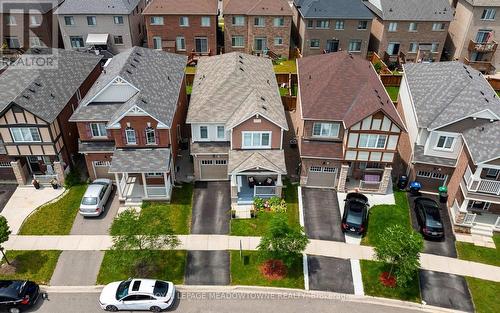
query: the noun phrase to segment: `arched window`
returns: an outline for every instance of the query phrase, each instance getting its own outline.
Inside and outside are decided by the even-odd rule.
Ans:
[[[154,128],[150,127],[147,127],[145,131],[146,139],[146,144],[151,145],[157,144],[156,143],[156,139],[155,132]]]
[[[137,144],[136,138],[136,134],[134,129],[131,127],[127,127],[125,131],[126,136],[127,144]]]

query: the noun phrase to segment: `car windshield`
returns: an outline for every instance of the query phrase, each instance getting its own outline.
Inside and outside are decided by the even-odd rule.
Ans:
[[[161,281],[156,281],[155,284],[153,292],[155,296],[160,297],[165,297],[168,291],[168,283]]]
[[[26,281],[12,281],[6,280],[0,282],[0,296],[5,297],[16,299],[20,296],[26,283]]]
[[[129,288],[131,281],[129,280],[127,281],[122,281],[119,285],[116,292],[116,299],[118,300],[128,295]]]
[[[97,198],[95,197],[83,197],[81,204],[84,205],[96,205],[97,203]]]
[[[346,220],[347,223],[353,225],[361,225],[362,223],[362,219],[363,209],[362,207],[358,205],[354,205],[349,208]]]
[[[99,181],[92,182],[92,185],[99,185],[106,186],[107,184],[106,182],[100,181]]]
[[[441,229],[442,227],[441,219],[440,216],[439,211],[435,209],[430,209],[432,210],[427,210],[426,214],[427,212],[426,226],[430,228],[434,228]]]

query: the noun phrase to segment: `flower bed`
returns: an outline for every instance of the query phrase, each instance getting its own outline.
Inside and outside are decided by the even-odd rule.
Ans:
[[[285,213],[287,209],[287,205],[285,200],[275,196],[268,199],[258,198],[259,197],[254,198],[254,202],[253,205],[256,212],[268,212]]]

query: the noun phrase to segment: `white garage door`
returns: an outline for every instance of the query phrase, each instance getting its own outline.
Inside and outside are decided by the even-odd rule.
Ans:
[[[308,173],[307,182],[307,186],[312,187],[336,188],[337,169],[330,167],[310,166]]]
[[[219,159],[211,160],[200,160],[200,176],[201,180],[228,180],[227,165],[227,160]]]
[[[96,176],[96,178],[105,178],[114,179],[114,175],[110,173],[109,172],[110,162],[108,161],[93,161],[94,172]]]

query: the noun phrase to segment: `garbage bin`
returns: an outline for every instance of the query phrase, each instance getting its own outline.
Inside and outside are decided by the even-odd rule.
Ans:
[[[438,189],[439,195],[439,199],[440,203],[447,203],[448,195],[447,191],[448,191],[447,187],[445,186],[440,186]]]
[[[405,175],[401,175],[398,180],[397,187],[401,190],[407,189],[406,188],[408,184],[408,177]]]
[[[421,186],[420,182],[416,181],[412,181],[409,186],[411,194],[416,195],[420,194]]]

